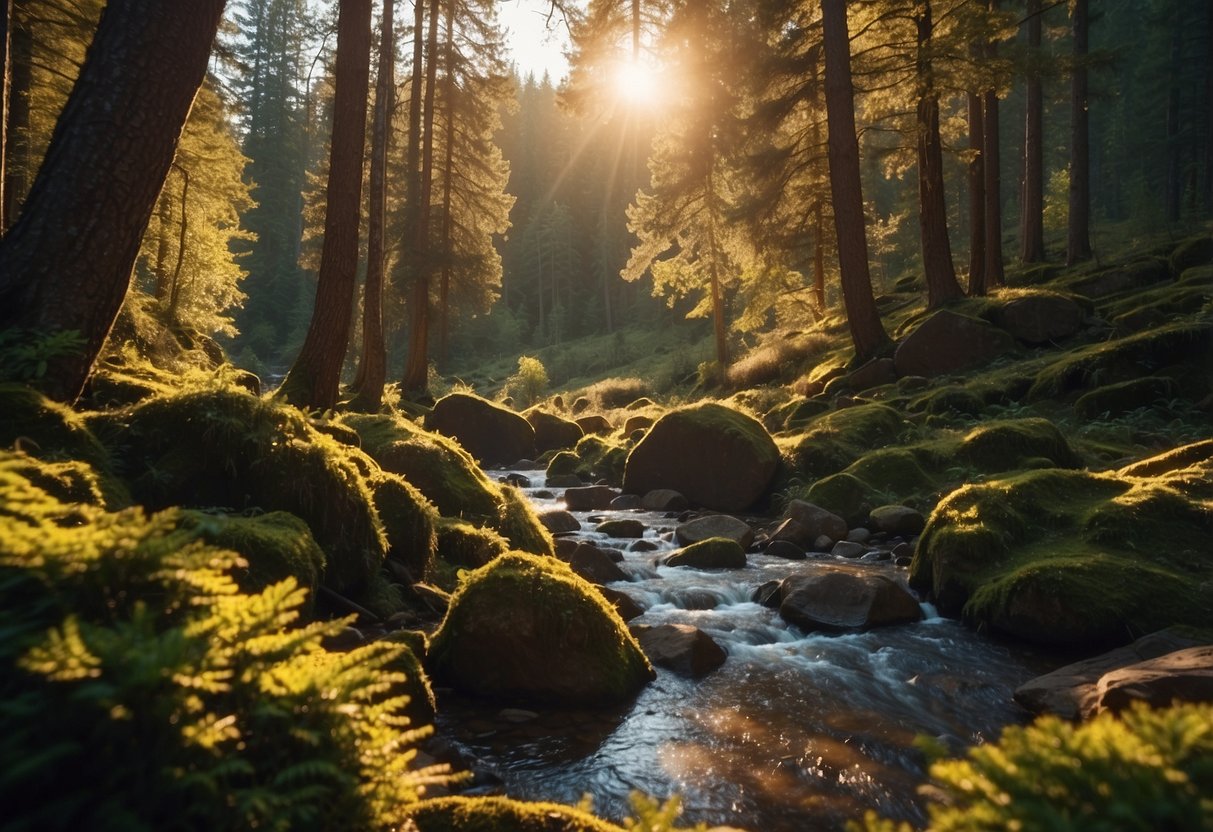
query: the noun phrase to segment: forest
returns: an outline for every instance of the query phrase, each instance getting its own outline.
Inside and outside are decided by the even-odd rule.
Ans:
[[[1213,829],[1213,6],[1203,0],[194,0],[1,0],[0,47],[0,829],[757,830]],[[555,77],[536,63],[540,39],[563,46],[568,72]]]

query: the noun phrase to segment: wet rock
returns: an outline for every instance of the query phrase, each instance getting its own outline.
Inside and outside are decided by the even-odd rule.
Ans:
[[[743,568],[747,562],[743,547],[735,541],[727,538],[711,538],[689,545],[666,558],[664,564],[668,566],[684,566],[702,569],[730,569]]]
[[[529,423],[519,414],[474,395],[463,393],[453,393],[437,401],[426,419],[426,428],[454,438],[469,452],[484,464],[506,464],[519,458],[535,456],[535,432]]]
[[[786,518],[771,532],[770,537],[772,541],[786,541],[802,547],[813,546],[814,537],[804,526],[795,519]]]
[[[574,551],[568,560],[569,565],[576,574],[595,584],[606,584],[616,581],[627,580],[627,575],[606,552],[591,544],[581,543]]]
[[[584,486],[584,482],[577,474],[551,474],[546,477],[546,487],[554,489],[562,489],[575,488]]]
[[[660,548],[657,544],[650,540],[644,539],[640,539],[635,541],[628,546],[628,550],[634,552],[648,552],[655,551]]]
[[[814,551],[823,552],[830,552],[832,549],[836,541],[827,535],[820,535],[814,539],[812,547]]]
[[[609,508],[611,501],[621,493],[609,486],[597,485],[575,487],[566,489],[564,493],[564,501],[568,510],[573,511],[584,511],[599,510]]]
[[[757,587],[751,595],[751,601],[773,609],[778,609],[781,602],[781,588],[782,582],[778,580],[772,580],[764,583]]]
[[[498,712],[496,716],[501,721],[513,723],[521,723],[536,720],[539,716],[539,712],[516,708],[505,708]]]
[[[870,541],[872,534],[869,529],[862,527],[857,527],[848,531],[845,540],[851,542],[865,544]]]
[[[835,543],[831,551],[832,556],[851,559],[858,558],[867,553],[867,547],[862,544],[845,540],[841,540]]]
[[[764,549],[764,553],[773,557],[778,557],[789,560],[804,560],[807,556],[806,551],[800,546],[789,540],[774,540]]]
[[[641,499],[641,507],[646,510],[658,512],[683,511],[688,508],[687,498],[677,491],[670,489],[655,489],[646,493]]]
[[[912,557],[906,556],[897,556],[893,558],[894,565],[898,567],[907,567],[911,566],[913,561]]]
[[[567,562],[577,548],[582,542],[574,538],[567,537],[555,538],[554,545],[554,553],[556,557]]]
[[[580,522],[568,511],[557,509],[552,509],[538,513],[538,519],[553,535],[578,531],[582,528]]]
[[[1082,326],[1086,316],[1081,306],[1070,298],[1055,294],[1039,294],[1016,298],[997,309],[994,315],[994,322],[1017,339],[1030,345],[1040,345],[1064,339],[1076,333]]]
[[[838,515],[812,503],[800,500],[792,500],[789,504],[786,512],[787,516],[801,524],[814,539],[824,534],[835,541],[844,539],[849,529],[845,521]]]
[[[651,490],[665,488],[679,491],[693,504],[720,511],[744,511],[762,496],[774,475],[779,459],[779,450],[763,426],[750,416],[716,403],[708,402],[669,411],[657,421],[628,455],[624,475],[624,490],[634,493],[646,493]]]
[[[645,611],[643,607],[629,595],[621,591],[605,586],[597,586],[598,591],[615,609],[624,621],[629,621],[642,615]]]
[[[899,344],[894,354],[894,362],[898,375],[920,375],[928,378],[961,371],[982,365],[1013,348],[1015,342],[1008,333],[981,320],[944,309],[936,312],[926,319]]]
[[[645,531],[645,526],[640,520],[632,519],[613,519],[601,523],[595,528],[596,532],[614,538],[642,538]]]
[[[612,500],[609,508],[613,510],[624,511],[636,510],[642,508],[641,499],[638,495],[623,494]]]
[[[582,428],[576,423],[535,407],[523,412],[524,419],[532,426],[535,436],[535,449],[540,455],[548,451],[568,449],[574,447],[584,434]]]
[[[891,555],[895,558],[912,558],[914,551],[914,547],[907,542],[903,541],[894,545],[891,551]]]
[[[921,533],[925,525],[925,519],[921,513],[914,509],[903,505],[884,505],[871,510],[869,520],[871,526],[878,531],[891,535],[911,536]]]
[[[655,665],[667,668],[681,675],[693,678],[704,676],[724,663],[728,654],[702,630],[686,624],[666,624],[657,626],[634,625],[632,629],[649,659]]]
[[[745,550],[754,540],[754,530],[745,522],[729,515],[718,514],[700,517],[678,526],[675,530],[676,541],[685,546],[712,538],[725,538],[735,541]]]
[[[891,560],[891,555],[888,550],[877,549],[866,551],[859,560],[865,562],[883,562]]]
[[[531,480],[525,476],[515,473],[510,473],[500,478],[500,482],[518,488],[527,488],[531,487]],[[522,467],[516,465],[513,467]]]
[[[916,621],[922,618],[921,608],[913,596],[897,582],[883,575],[837,570],[806,576],[792,576],[784,580],[781,589],[780,615],[789,622],[806,630],[841,630],[862,629]]]
[[[1097,684],[1097,711],[1121,711],[1135,702],[1141,702],[1153,707],[1166,707],[1175,702],[1213,702],[1213,646],[1207,645],[1178,651],[1105,674]]]

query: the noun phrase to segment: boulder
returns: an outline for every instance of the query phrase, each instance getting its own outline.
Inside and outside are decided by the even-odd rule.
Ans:
[[[789,542],[798,546],[806,548],[812,546],[816,538],[806,527],[793,518],[785,518],[770,534],[770,539],[775,542]]]
[[[438,400],[426,418],[426,428],[454,438],[483,465],[507,464],[521,458],[535,456],[535,432],[528,421],[517,413],[477,396],[466,393],[453,393]]]
[[[625,421],[623,431],[624,435],[629,435],[639,430],[641,431],[646,430],[654,424],[654,419],[648,416],[637,414],[628,417]]]
[[[806,630],[854,630],[917,621],[922,618],[922,611],[917,601],[905,588],[887,576],[846,570],[832,570],[816,574],[792,576],[784,580],[781,589],[780,615],[789,622]]]
[[[994,322],[1018,340],[1032,346],[1047,344],[1064,339],[1076,333],[1083,325],[1086,316],[1082,307],[1072,299],[1059,294],[1041,293],[1015,298],[997,309],[994,315]]]
[[[752,594],[750,599],[753,603],[757,603],[765,607],[778,609],[781,599],[780,595],[781,585],[781,581],[775,580],[770,580],[756,587]]]
[[[587,543],[580,543],[568,559],[569,566],[579,576],[594,584],[605,584],[617,581],[626,580],[627,576],[606,551]]]
[[[894,353],[894,365],[899,376],[916,375],[931,377],[958,372],[983,365],[1013,348],[1014,342],[1008,333],[981,320],[944,309],[936,312],[926,319],[899,344]]]
[[[806,559],[807,554],[804,548],[797,544],[789,540],[774,540],[763,550],[764,554],[774,557],[778,557],[789,560],[801,560]]]
[[[442,624],[432,638],[428,659],[436,678],[462,691],[517,704],[538,703],[577,706],[615,704],[629,699],[655,677],[647,658],[616,612],[593,587],[557,560],[510,552],[466,576]]]
[[[645,531],[645,525],[639,520],[628,518],[608,520],[598,524],[594,530],[599,533],[614,538],[642,538]]]
[[[832,540],[844,539],[849,529],[846,522],[836,514],[809,502],[798,500],[793,500],[788,504],[786,515],[799,523],[814,540],[823,535],[827,536]]]
[[[538,513],[539,520],[552,534],[561,534],[579,531],[581,527],[580,522],[568,511],[557,509],[552,509]]]
[[[667,668],[681,675],[693,678],[704,676],[724,663],[727,655],[723,648],[701,630],[688,624],[666,624],[657,626],[633,625],[632,631],[651,662],[655,665]]]
[[[582,430],[585,435],[593,434],[602,435],[610,434],[614,429],[613,425],[604,416],[597,414],[592,414],[576,418],[576,423]]]
[[[726,538],[737,542],[743,550],[748,548],[754,539],[755,533],[748,523],[729,515],[717,514],[703,516],[677,526],[675,532],[676,541],[684,546],[713,538]]]
[[[846,541],[862,544],[866,544],[872,539],[872,532],[868,529],[864,527],[856,527],[849,530],[845,538]]]
[[[921,513],[914,509],[903,505],[885,505],[872,509],[869,520],[872,528],[879,532],[906,537],[920,534],[925,526],[925,519]]]
[[[1167,707],[1176,702],[1213,702],[1213,645],[1204,645],[1174,652],[1105,674],[1096,685],[1097,710],[1119,712],[1137,701],[1155,708]]]
[[[534,431],[534,446],[537,453],[542,454],[548,451],[568,449],[574,447],[584,434],[582,428],[574,422],[537,408],[530,408],[522,414]]]
[[[701,569],[735,569],[745,567],[747,561],[744,549],[734,540],[723,538],[711,538],[692,544],[676,552],[665,559],[664,566],[684,566]]]
[[[650,511],[662,512],[673,511],[685,511],[689,505],[685,497],[680,493],[671,489],[655,489],[644,494],[641,500],[641,508]]]
[[[1095,299],[1144,287],[1167,280],[1170,276],[1167,262],[1157,258],[1146,258],[1080,277],[1069,282],[1066,287],[1069,291]]]
[[[850,559],[858,558],[864,555],[868,550],[866,546],[860,543],[846,540],[840,540],[834,544],[831,550],[831,554],[836,557],[840,557]]]
[[[608,508],[612,500],[619,495],[618,491],[607,486],[594,485],[569,488],[565,490],[563,498],[567,509],[571,511],[587,511],[600,510]]]
[[[662,416],[636,445],[627,457],[623,482],[624,491],[641,494],[660,488],[676,489],[691,502],[718,511],[745,511],[766,492],[779,461],[779,451],[769,434],[756,419],[723,405],[707,402],[671,411]]]
[[[888,358],[876,358],[865,363],[844,377],[847,388],[857,392],[896,382],[898,377],[893,360]],[[830,392],[827,386],[826,392]]]
[[[641,496],[628,494],[623,494],[613,499],[609,507],[611,510],[622,511],[640,510],[642,506]]]
[[[600,594],[612,605],[623,620],[628,621],[643,615],[645,611],[636,600],[624,592],[607,586],[596,586]]]

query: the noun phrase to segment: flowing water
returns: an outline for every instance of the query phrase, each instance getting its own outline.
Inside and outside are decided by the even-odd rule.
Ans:
[[[681,795],[685,821],[732,825],[753,830],[835,829],[871,808],[888,817],[917,821],[926,819],[917,790],[925,778],[926,761],[914,743],[919,736],[931,737],[958,754],[968,745],[997,737],[1002,727],[1026,718],[1010,699],[1015,686],[1050,668],[1040,656],[984,638],[924,607],[923,622],[843,635],[807,634],[782,621],[777,612],[750,601],[752,591],[766,581],[823,568],[823,560],[790,561],[751,553],[745,569],[718,571],[653,566],[654,557],[676,545],[665,539],[678,522],[658,514],[605,511],[576,514],[584,529],[576,537],[623,550],[635,541],[608,539],[592,531],[598,520],[628,516],[646,522],[646,537],[659,551],[627,552],[622,566],[632,580],[611,584],[635,598],[647,611],[632,624],[690,623],[706,632],[729,653],[724,665],[699,681],[658,668],[658,678],[625,707],[611,712],[546,711],[531,719],[486,704],[444,700],[439,729],[497,773],[510,797],[575,802],[590,794],[597,813],[615,820],[628,815],[628,794],[636,789],[657,797]],[[537,510],[564,506],[540,493],[544,472],[520,472],[533,482],[528,491]],[[874,562],[862,566],[904,579],[904,569]]]

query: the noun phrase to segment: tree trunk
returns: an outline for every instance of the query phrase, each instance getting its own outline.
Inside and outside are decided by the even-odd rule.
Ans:
[[[10,31],[12,19],[12,0],[0,0],[0,235],[6,227],[3,195],[5,191],[6,167],[5,162],[7,141],[6,136],[8,117],[8,102],[10,86]]]
[[[719,251],[716,235],[716,212],[713,204],[714,179],[710,168],[706,179],[705,198],[708,214],[708,229],[710,296],[712,308],[713,329],[718,379],[718,383],[724,383],[729,360],[727,344],[727,336],[719,274]]]
[[[0,212],[4,213],[0,226],[1,234],[15,222],[21,204],[28,192],[32,176],[29,143],[30,92],[32,83],[32,36],[27,25],[21,25],[22,9],[28,0],[14,0],[11,5],[9,18],[7,72],[6,112],[3,131],[4,173],[0,198]]]
[[[78,78],[58,120],[44,160],[20,214],[0,244],[0,327],[16,327],[48,334],[64,331],[78,331],[85,345],[79,352],[54,358],[40,384],[51,397],[72,403],[79,395],[125,297],[140,243],[166,176],[195,95],[202,82],[224,4],[222,0],[197,0],[169,5],[158,0],[111,0],[104,12]]]
[[[1043,222],[1044,193],[1043,152],[1043,91],[1039,67],[1042,33],[1041,0],[1027,0],[1029,63],[1027,74],[1022,192],[1020,225],[1021,235],[1020,259],[1024,263],[1043,262],[1045,258]]]
[[[850,45],[847,26],[846,0],[822,0],[823,31],[825,58],[825,92],[827,115],[829,172],[843,297],[857,362],[863,362],[876,356],[888,346],[889,341],[876,308],[870,277],[863,206],[857,134],[855,127],[853,89],[850,65]]]
[[[1170,71],[1166,115],[1166,162],[1165,207],[1166,218],[1170,222],[1177,222],[1180,216],[1182,189],[1182,148],[1180,140],[1180,75],[1182,71],[1182,54],[1183,38],[1182,17],[1176,14],[1176,30],[1173,34],[1170,58]]]
[[[1003,285],[1005,281],[1002,240],[1001,163],[999,106],[996,90],[991,88],[984,92],[983,106],[984,208],[985,263],[984,276],[986,289]],[[987,54],[992,62],[998,59],[998,44],[993,42],[987,46]],[[998,0],[989,0],[989,11],[997,12]]]
[[[429,228],[433,175],[433,154],[434,106],[437,64],[438,0],[431,0],[432,5],[426,42],[426,68],[421,155],[421,171],[417,220],[415,229],[414,248],[418,261],[412,292],[410,339],[403,388],[407,394],[421,394],[426,392],[428,384],[429,293],[430,261]]]
[[[923,262],[928,294],[928,307],[933,309],[963,294],[956,278],[948,236],[938,98],[933,88],[930,61],[928,56],[933,30],[930,2],[922,2],[916,15],[917,37],[916,69],[919,87],[919,98],[916,110],[920,232]]]
[[[969,196],[970,241],[968,291],[969,296],[983,296],[986,292],[985,266],[986,262],[985,243],[985,168],[982,97],[974,92],[968,92],[967,98],[968,148],[973,154],[967,173]]]
[[[158,213],[158,228],[156,257],[153,267],[153,296],[158,302],[167,300],[169,293],[169,276],[167,264],[170,244],[169,229],[172,218],[172,201],[167,192],[162,192],[159,202]]]
[[[826,308],[824,245],[825,236],[823,200],[819,194],[812,207],[812,223],[814,242],[813,289],[818,314],[824,315]],[[820,52],[814,51],[811,65],[810,108],[815,115],[821,112],[821,102]],[[822,120],[813,116],[811,139],[815,152],[822,146]]]
[[[166,324],[170,326],[174,325],[179,304],[181,286],[180,279],[185,256],[188,231],[188,199],[190,183],[190,177],[187,169],[174,162],[172,168],[180,172],[183,180],[181,195],[181,218],[178,241],[176,262],[169,284],[169,302],[164,317]]]
[[[325,227],[314,309],[305,342],[278,394],[293,404],[324,410],[335,408],[350,330],[358,260],[359,225],[371,46],[371,0],[341,0],[339,8],[332,132],[326,199]]]
[[[1073,0],[1072,9],[1073,56],[1074,63],[1071,92],[1071,155],[1069,188],[1068,235],[1066,264],[1072,265],[1090,258],[1089,225],[1090,215],[1088,79],[1086,63],[1088,48],[1088,0]]]
[[[446,106],[445,145],[444,149],[441,247],[442,266],[439,293],[439,359],[442,364],[447,362],[449,341],[449,320],[450,316],[449,301],[452,247],[451,242],[451,220],[453,176],[453,146],[455,139],[456,109],[455,105],[454,28],[454,0],[448,0],[446,10],[447,38],[445,48],[445,61],[446,75],[444,81]]]
[[[384,0],[381,22],[381,35],[378,60],[370,160],[367,253],[367,268],[363,297],[362,349],[354,386],[356,392],[351,408],[371,412],[377,411],[381,405],[386,375],[386,353],[382,309],[385,267],[384,227],[386,208],[386,163],[390,141],[389,122],[394,105],[394,0]]]

